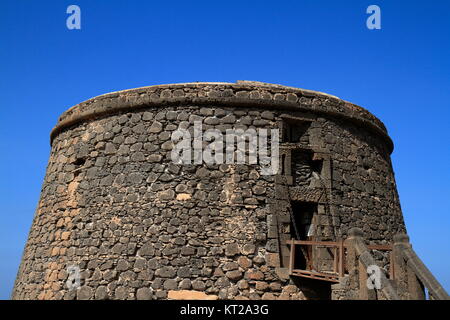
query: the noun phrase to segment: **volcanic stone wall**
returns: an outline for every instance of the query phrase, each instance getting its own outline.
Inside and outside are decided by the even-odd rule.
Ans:
[[[314,240],[332,240],[345,238],[349,228],[356,226],[364,230],[366,238],[375,243],[389,243],[395,233],[405,230],[390,160],[392,144],[382,123],[364,109],[329,95],[299,89],[253,82],[239,82],[235,84],[209,83],[167,85],[128,90],[97,97],[71,108],[62,115],[51,136],[52,148],[39,203],[25,249],[13,292],[13,299],[159,299],[176,298],[233,299],[295,299],[318,298],[314,285],[305,286],[289,277],[287,263],[290,248],[284,242],[295,236],[293,201],[312,204],[317,208],[313,218]],[[182,165],[173,163],[170,156],[173,145],[170,134],[178,128],[191,130],[195,121],[202,121],[203,130],[215,128],[223,132],[232,128],[281,129],[281,172],[276,175],[262,175],[259,165],[234,165],[220,164]],[[69,266],[76,266],[81,272],[80,287],[70,290],[67,283]],[[298,151],[310,160],[296,166]],[[316,262],[326,266],[327,257],[318,252]]]

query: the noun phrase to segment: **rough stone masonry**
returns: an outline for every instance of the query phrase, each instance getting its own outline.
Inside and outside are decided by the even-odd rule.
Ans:
[[[394,146],[382,122],[365,109],[327,94],[284,86],[245,81],[234,83],[196,83],[159,85],[110,93],[87,100],[65,111],[51,134],[51,152],[41,194],[12,295],[14,299],[259,299],[306,299],[329,298],[329,288],[308,279],[295,279],[289,276],[289,247],[285,244],[288,239],[334,240],[345,238],[350,227],[362,228],[367,240],[374,244],[391,243],[394,234],[405,231],[390,156]],[[224,132],[230,128],[279,129],[281,169],[278,175],[260,175],[259,164],[176,165],[171,160],[171,133],[179,128],[192,129],[194,121],[201,121],[203,130],[214,128]],[[309,264],[312,269],[326,269],[331,262],[325,251],[315,251]],[[75,266],[80,270],[79,288],[68,287],[68,269]]]

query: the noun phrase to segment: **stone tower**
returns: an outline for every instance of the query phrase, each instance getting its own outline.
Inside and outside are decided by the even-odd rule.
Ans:
[[[162,299],[175,298],[234,299],[301,299],[330,298],[330,284],[315,280],[290,277],[289,272],[290,250],[286,240],[334,241],[346,238],[351,227],[359,227],[370,244],[390,244],[395,234],[405,230],[390,157],[394,146],[382,122],[365,109],[327,94],[284,86],[245,81],[234,83],[195,83],[160,85],[110,93],[87,100],[65,111],[51,134],[51,153],[40,198],[13,291],[13,299]],[[261,162],[245,164],[205,163],[177,164],[170,158],[173,148],[172,133],[181,128],[192,133],[194,123],[201,123],[203,131],[215,129],[223,133],[231,129],[278,129],[280,166],[276,175],[261,175]],[[333,262],[325,250],[315,249],[310,253],[299,252],[298,263],[313,270],[325,269]],[[77,273],[78,279],[68,279]]]

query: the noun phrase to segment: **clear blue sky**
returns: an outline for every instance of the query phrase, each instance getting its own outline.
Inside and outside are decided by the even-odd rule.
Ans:
[[[173,82],[256,80],[327,92],[367,108],[385,123],[395,143],[392,159],[406,225],[415,249],[445,287],[450,292],[450,147],[449,117],[450,110],[450,1],[348,1],[303,0],[287,1],[150,1],[76,0],[70,1],[0,0],[0,300],[9,298],[39,195],[49,154],[49,134],[59,115],[69,107],[93,96],[122,89]],[[72,4],[80,5],[82,15],[82,29],[69,31],[66,27],[66,8]],[[366,8],[373,3],[381,7],[382,30],[366,29]]]

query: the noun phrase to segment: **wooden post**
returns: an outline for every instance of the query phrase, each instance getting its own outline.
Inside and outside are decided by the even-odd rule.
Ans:
[[[344,266],[344,256],[345,258],[344,251],[344,241],[345,240],[341,239],[339,245],[339,275],[340,277],[344,277],[345,273]]]
[[[394,253],[392,249],[389,254],[390,260],[389,277],[390,280],[393,281],[395,280],[395,276],[394,257]]]
[[[337,245],[335,248],[334,246],[334,255],[333,260],[334,258],[333,267],[333,271],[334,273],[338,273],[340,276],[340,273],[338,261],[339,261],[338,258],[339,258],[338,255],[340,249]]]
[[[290,254],[289,272],[292,275],[294,267],[295,259],[295,244],[294,239],[291,239]]]

